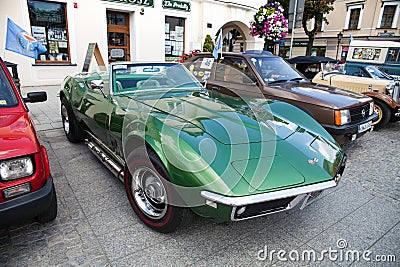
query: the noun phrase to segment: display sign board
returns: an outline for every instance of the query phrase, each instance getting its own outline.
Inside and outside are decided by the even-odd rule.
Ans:
[[[101,54],[98,46],[97,43],[89,43],[85,59],[82,70],[82,72],[88,72],[90,66],[91,60],[93,56],[94,55],[100,69],[101,70],[106,70],[105,64],[103,58]]]
[[[163,0],[162,5],[163,8],[168,9],[178,10],[183,11],[190,12],[191,10],[191,4],[190,2],[171,0]]]
[[[135,5],[146,6],[150,7],[154,7],[154,0],[102,0],[105,1],[119,3]]]
[[[294,43],[293,41],[293,46],[302,47],[306,47],[308,45],[308,41],[295,41]]]

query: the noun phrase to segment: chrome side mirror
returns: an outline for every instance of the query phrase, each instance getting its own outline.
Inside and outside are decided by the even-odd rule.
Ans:
[[[90,82],[90,88],[93,89],[103,89],[104,85],[103,80],[93,80],[91,81]]]

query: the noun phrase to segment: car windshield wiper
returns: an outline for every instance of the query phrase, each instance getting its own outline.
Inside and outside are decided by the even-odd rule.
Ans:
[[[295,77],[297,78],[293,78],[288,81],[300,81],[304,79],[305,78],[299,77]]]
[[[285,79],[278,79],[280,80],[268,81],[267,84],[271,84],[278,83],[286,82],[289,80]]]
[[[296,81],[300,81],[304,79],[305,78],[297,77],[296,78],[288,79],[290,80],[286,79],[281,79],[273,81],[266,82],[269,84],[280,83],[287,82]]]

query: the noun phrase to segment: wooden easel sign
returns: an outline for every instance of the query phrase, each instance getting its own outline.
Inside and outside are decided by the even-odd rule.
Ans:
[[[99,49],[97,43],[89,43],[85,59],[83,66],[82,72],[88,72],[93,55],[94,55],[97,63],[100,69],[100,70],[105,71],[106,69],[104,61]]]

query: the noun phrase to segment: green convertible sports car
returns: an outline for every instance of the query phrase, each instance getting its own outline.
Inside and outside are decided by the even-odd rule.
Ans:
[[[172,232],[195,214],[221,221],[239,221],[290,209],[299,204],[303,207],[310,203],[324,190],[337,185],[345,167],[345,154],[332,137],[311,117],[299,109],[286,103],[259,98],[245,99],[208,92],[183,65],[176,63],[145,63],[119,62],[110,65],[107,73],[82,73],[64,80],[60,94],[63,127],[68,140],[75,142],[86,140],[89,148],[125,185],[127,196],[134,211],[144,224],[160,232]]]

